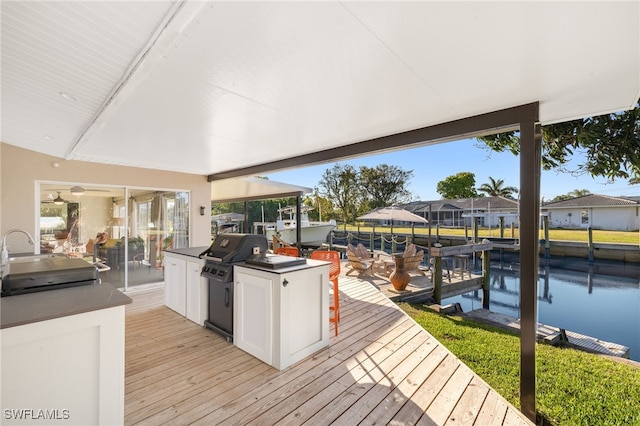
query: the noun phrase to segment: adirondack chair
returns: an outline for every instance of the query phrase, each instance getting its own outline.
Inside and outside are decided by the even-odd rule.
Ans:
[[[423,260],[424,256],[424,251],[420,250],[414,256],[405,257],[404,265],[407,272],[411,273],[413,272],[423,276],[426,276],[425,272],[419,268],[420,264]]]
[[[353,272],[356,272],[358,276],[365,275],[373,276],[373,266],[376,261],[372,258],[368,258],[364,259],[359,257],[351,250],[347,249],[347,255],[348,261],[347,265],[350,269],[346,273],[345,275],[348,275]]]
[[[415,244],[408,244],[403,255],[404,259],[405,270],[410,273],[413,272],[423,276],[426,276],[424,272],[419,267],[424,257],[424,251],[422,250],[416,251],[416,247]]]

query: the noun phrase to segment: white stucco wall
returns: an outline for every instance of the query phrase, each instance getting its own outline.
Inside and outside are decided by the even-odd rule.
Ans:
[[[570,208],[556,209],[542,209],[550,213],[549,227],[554,228],[586,228],[590,226],[594,229],[619,230],[622,231],[637,231],[640,227],[639,206],[612,206],[610,207]],[[588,213],[588,223],[582,223],[582,213],[585,209]]]

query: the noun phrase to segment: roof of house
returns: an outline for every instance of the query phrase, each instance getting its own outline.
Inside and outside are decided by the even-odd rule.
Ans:
[[[432,211],[461,210],[480,210],[484,211],[491,210],[517,210],[518,206],[518,201],[504,197],[496,196],[494,197],[486,197],[470,198],[424,201],[410,203],[402,206],[404,208],[415,213],[427,212],[430,205]]]
[[[557,208],[595,207],[608,207],[629,206],[640,205],[640,196],[628,197],[617,197],[595,194],[591,194],[583,196],[554,202],[545,203],[540,207],[544,209]]]

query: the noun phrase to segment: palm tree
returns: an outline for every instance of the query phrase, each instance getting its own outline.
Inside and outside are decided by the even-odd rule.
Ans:
[[[572,198],[576,198],[581,197],[588,195],[592,194],[591,193],[588,189],[576,189],[566,194],[568,195]]]
[[[585,189],[576,189],[566,194],[557,196],[552,199],[551,202],[563,201],[566,200],[580,197],[592,194],[589,190]]]
[[[513,194],[514,194],[519,192],[518,188],[511,186],[504,187],[504,180],[502,179],[495,180],[495,179],[489,176],[490,183],[485,183],[481,185],[478,189],[479,192],[483,192],[490,196],[501,196],[509,198],[512,198]]]

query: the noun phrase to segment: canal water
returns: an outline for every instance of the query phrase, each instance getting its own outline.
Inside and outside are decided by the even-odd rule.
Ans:
[[[630,348],[630,359],[640,361],[640,265],[621,262],[597,261],[592,264],[582,259],[561,258],[548,261],[541,257],[540,262],[538,288],[538,322],[595,337],[599,339],[624,345]],[[490,311],[519,318],[519,294],[520,282],[517,258],[492,260],[490,274]],[[465,312],[482,308],[481,292],[479,291],[443,300],[442,304],[459,303]],[[480,268],[479,262],[474,262],[474,268]]]

